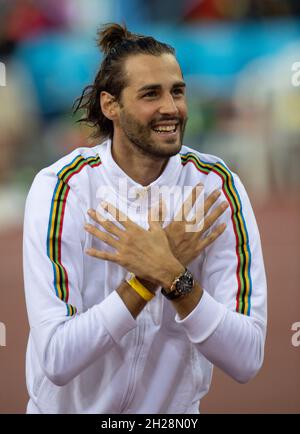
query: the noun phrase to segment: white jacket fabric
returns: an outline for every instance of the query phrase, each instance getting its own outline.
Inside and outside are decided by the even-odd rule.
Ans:
[[[27,408],[27,413],[199,413],[199,400],[209,391],[213,365],[217,366],[230,376],[243,384],[257,373],[263,362],[266,327],[266,281],[259,232],[247,194],[238,176],[230,171],[221,159],[183,146],[180,153],[170,158],[164,171],[150,186],[144,187],[129,178],[115,162],[111,153],[111,140],[97,146],[78,149],[38,173],[34,180],[26,201],[23,242],[25,291],[30,330],[26,359],[26,378],[30,398]],[[93,258],[84,253],[86,248],[95,247],[101,250],[111,248],[84,231],[84,223],[94,223],[86,213],[89,208],[97,209],[102,199],[118,205],[139,225],[148,229],[148,196],[155,187],[194,186],[203,182],[206,196],[218,187],[223,191],[217,203],[227,200],[230,206],[216,223],[226,222],[227,227],[224,233],[188,266],[204,291],[201,301],[186,318],[180,320],[171,303],[158,292],[135,320],[115,290],[122,282],[128,271],[114,263]],[[135,197],[120,187],[120,180],[136,193]],[[171,216],[181,204],[174,202]]]

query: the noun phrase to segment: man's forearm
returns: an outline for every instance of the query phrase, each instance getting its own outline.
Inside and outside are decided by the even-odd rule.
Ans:
[[[136,318],[146,305],[147,301],[142,298],[127,282],[123,282],[116,290],[133,317]],[[171,301],[173,306],[179,315],[181,319],[182,319],[189,315],[192,311],[197,305],[201,299],[203,291],[198,282],[195,282],[193,290],[188,294],[177,299]],[[158,288],[158,286],[151,282],[138,278],[138,279],[148,290],[154,294]],[[174,272],[174,280],[179,273]]]
[[[203,294],[203,291],[198,282],[195,281],[193,290],[188,294],[178,298],[171,301],[173,306],[179,315],[180,319],[183,319],[191,313],[198,304],[200,301]]]
[[[136,319],[136,318],[146,305],[147,301],[142,298],[125,280],[116,290],[122,300],[128,309],[132,316]]]

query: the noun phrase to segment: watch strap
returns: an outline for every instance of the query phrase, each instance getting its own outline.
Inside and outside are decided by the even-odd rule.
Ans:
[[[162,287],[161,292],[168,300],[173,300],[182,296],[182,294],[175,290],[168,292],[163,288]]]

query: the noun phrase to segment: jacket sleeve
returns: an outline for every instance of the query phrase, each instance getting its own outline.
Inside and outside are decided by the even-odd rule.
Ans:
[[[182,320],[176,315],[176,321],[182,324],[189,338],[197,347],[200,352],[211,362],[239,382],[244,383],[248,381],[257,373],[263,362],[266,331],[267,309],[266,280],[260,238],[254,214],[247,194],[241,182],[237,176],[232,174],[231,192],[220,185],[222,193],[217,203],[227,200],[230,206],[215,224],[226,222],[227,226],[225,232],[211,245],[207,248],[203,265],[200,284],[204,291],[203,295],[198,305],[187,317]]]
[[[114,289],[102,302],[84,311],[82,302],[83,280],[83,261],[85,237],[83,227],[86,219],[73,190],[54,174],[42,171],[35,178],[26,201],[24,223],[23,246],[23,262],[25,293],[31,335],[42,368],[48,378],[57,385],[65,385],[99,357],[116,345],[123,336],[136,326],[136,322]]]

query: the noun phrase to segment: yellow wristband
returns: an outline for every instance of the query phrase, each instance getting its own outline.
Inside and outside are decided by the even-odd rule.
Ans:
[[[126,280],[129,285],[146,301],[149,301],[156,295],[151,292],[145,287],[142,284],[135,276],[133,273],[130,273],[130,275]]]

